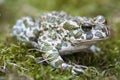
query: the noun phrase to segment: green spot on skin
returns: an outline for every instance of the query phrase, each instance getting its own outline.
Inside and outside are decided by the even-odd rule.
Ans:
[[[81,32],[77,32],[74,36],[76,38],[80,38],[82,34]]]
[[[63,26],[64,29],[69,30],[76,30],[77,28],[77,27],[66,22]]]
[[[49,31],[48,37],[52,39],[53,40],[55,40],[57,38],[55,34],[53,34],[50,32]]]
[[[66,41],[68,40],[64,37],[63,40]]]
[[[56,48],[59,50],[61,49],[62,45],[63,44],[57,44]]]
[[[69,34],[70,36],[74,36],[74,35],[73,31],[70,31]]]
[[[67,47],[69,45],[67,43],[63,42],[62,45],[63,46]]]
[[[56,39],[56,35],[55,34],[50,37],[54,40]]]
[[[45,26],[44,31],[47,31],[49,29],[46,27]]]
[[[43,32],[40,32],[39,36],[42,36],[43,34]]]
[[[41,27],[45,27],[44,28],[48,25],[45,23],[41,25],[43,26]]]
[[[81,39],[84,39],[84,36],[81,36]]]
[[[20,36],[20,39],[25,40],[26,40],[26,37],[24,36]]]
[[[36,28],[33,32],[34,35],[39,36],[40,30],[39,32]]]
[[[57,32],[58,34],[63,33],[63,30],[59,29],[61,30],[57,30]]]
[[[50,55],[48,55],[48,57],[47,58],[50,58],[50,60],[47,61],[51,62],[58,58],[59,55],[58,55],[58,53],[54,52],[53,53],[50,53]],[[49,54],[49,53],[48,54]]]
[[[30,27],[30,26],[25,19],[24,24],[26,28]]]
[[[64,62],[61,60],[57,60],[59,61],[55,62],[55,66],[58,67]]]
[[[48,45],[50,44],[45,43],[43,48],[42,49],[43,51],[47,51],[52,50],[52,46]]]
[[[46,58],[51,58],[47,61],[52,62],[54,59],[55,61],[55,58],[53,54],[51,54]]]
[[[45,40],[46,40],[46,37],[44,35],[42,39]]]

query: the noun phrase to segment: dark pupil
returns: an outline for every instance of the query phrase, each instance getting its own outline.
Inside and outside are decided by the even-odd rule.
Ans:
[[[83,25],[82,26],[83,31],[87,31],[86,32],[91,30],[92,28],[93,27],[87,24],[85,24]]]

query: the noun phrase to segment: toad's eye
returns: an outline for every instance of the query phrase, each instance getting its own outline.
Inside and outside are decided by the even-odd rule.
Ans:
[[[85,24],[81,26],[82,30],[86,32],[90,31],[92,28],[92,26],[88,24]]]

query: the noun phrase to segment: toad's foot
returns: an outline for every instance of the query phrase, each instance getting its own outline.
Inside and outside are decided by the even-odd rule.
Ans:
[[[85,70],[89,68],[88,67],[81,65],[75,65],[73,66],[72,67],[72,74],[75,75],[84,73]]]

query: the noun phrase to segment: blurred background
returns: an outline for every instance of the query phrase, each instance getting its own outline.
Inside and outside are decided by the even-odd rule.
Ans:
[[[117,62],[120,62],[120,0],[0,0],[0,44],[0,48],[2,48],[6,47],[4,46],[1,47],[1,44],[5,41],[2,41],[6,39],[6,37],[10,36],[10,33],[13,25],[15,24],[16,20],[24,16],[31,16],[36,17],[40,15],[41,13],[53,11],[64,11],[72,15],[82,16],[93,17],[97,16],[98,15],[103,15],[107,20],[108,24],[111,28],[111,39],[106,42],[106,44],[102,43],[101,44],[101,45],[103,49],[107,55],[105,56],[104,54],[104,60],[107,61],[107,60],[112,61],[107,63],[109,64],[113,64]],[[38,76],[32,76],[37,80],[48,80],[50,79],[44,78],[45,76],[46,75],[40,77]],[[65,79],[62,80],[68,80],[68,78],[64,76],[65,77],[61,77]],[[59,75],[59,78],[55,79],[56,80],[61,80]],[[119,69],[120,72],[120,68],[118,68],[116,68],[116,72]],[[111,80],[117,80],[115,75],[115,78]],[[115,72],[113,72],[117,74],[114,74],[118,76],[119,75]],[[54,79],[52,75],[51,79]],[[34,75],[38,74],[39,73],[35,73]],[[111,79],[104,79],[106,80],[110,80]],[[119,63],[119,67],[120,67],[120,63]],[[102,46],[106,45],[105,46],[105,47]],[[5,53],[7,53],[6,51]],[[114,75],[113,73],[112,75]],[[40,78],[42,77],[42,79]],[[78,80],[77,78],[76,80]],[[118,80],[120,80],[119,78]],[[96,62],[97,64],[97,61]],[[33,72],[34,74],[34,71]]]

